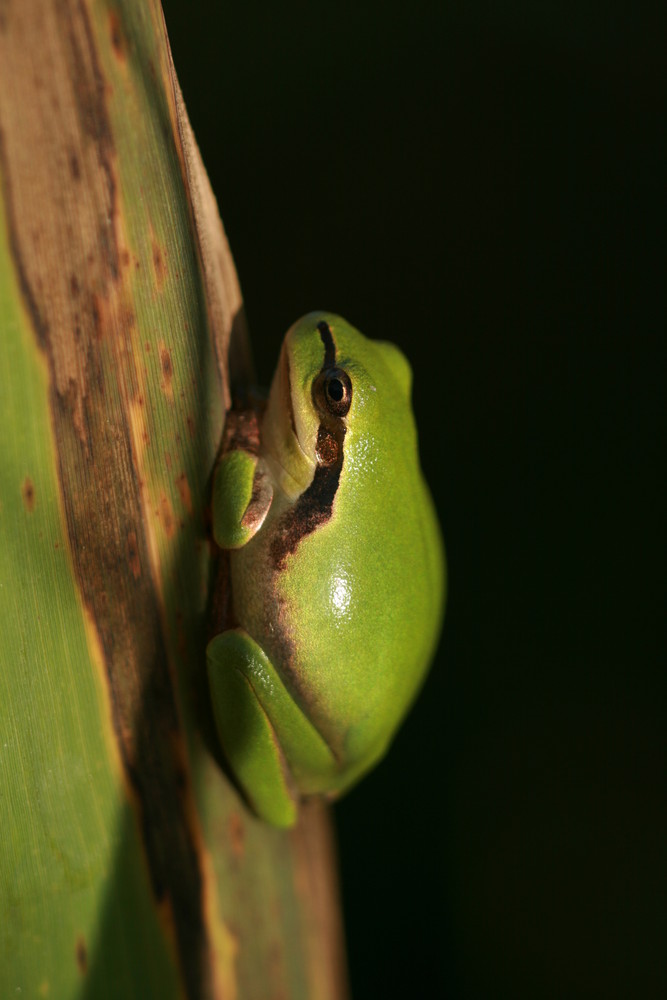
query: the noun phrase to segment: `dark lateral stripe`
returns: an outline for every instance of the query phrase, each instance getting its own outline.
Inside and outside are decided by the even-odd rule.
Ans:
[[[127,408],[136,379],[130,346],[131,292],[123,286],[118,247],[119,214],[116,157],[107,105],[108,90],[87,5],[73,0],[59,0],[56,16],[49,5],[24,17],[13,16],[13,4],[1,15],[0,102],[0,164],[11,252],[38,345],[44,351],[50,371],[50,397],[60,485],[73,564],[81,597],[94,621],[106,668],[115,734],[126,776],[136,796],[136,810],[154,897],[167,910],[173,923],[184,994],[192,998],[211,996],[211,948],[204,913],[204,886],[196,833],[191,827],[192,792],[162,623],[162,610],[154,589],[138,474],[134,461]],[[33,113],[22,122],[6,95],[19,92]],[[34,69],[39,60],[55,69],[46,86]],[[63,178],[53,164],[68,163],[72,176]],[[86,177],[85,198],[75,187]],[[35,147],[46,153],[35,158]]]
[[[301,495],[293,506],[283,515],[271,544],[271,557],[276,570],[283,570],[287,556],[295,552],[302,539],[311,533],[330,519],[344,461],[344,441],[346,430],[344,422],[332,416],[327,422],[322,421],[318,427],[317,456],[326,456],[326,461],[318,464],[311,484]],[[324,322],[320,322],[317,327],[325,349],[325,355],[321,372],[336,366],[336,347],[330,327]]]

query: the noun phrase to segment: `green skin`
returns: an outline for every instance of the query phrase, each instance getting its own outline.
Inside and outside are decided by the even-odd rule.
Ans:
[[[213,484],[213,531],[218,546],[229,549],[234,613],[238,626],[213,638],[207,651],[211,697],[220,740],[238,782],[258,815],[278,827],[294,824],[301,796],[337,797],[379,761],[418,692],[435,650],[444,607],[445,575],[444,550],[432,499],[419,466],[416,428],[410,402],[411,370],[402,353],[390,343],[369,340],[333,313],[311,313],[287,332],[261,427],[259,447],[234,447],[221,458]]]

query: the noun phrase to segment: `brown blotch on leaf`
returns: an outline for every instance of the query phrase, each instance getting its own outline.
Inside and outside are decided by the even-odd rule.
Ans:
[[[81,169],[79,160],[77,154],[73,151],[70,151],[69,160],[70,172],[73,179],[77,181],[81,179]]]
[[[22,485],[22,495],[24,504],[28,512],[33,512],[35,505],[35,492],[34,485],[30,477],[27,475]]]
[[[160,246],[154,238],[152,244],[152,255],[153,263],[158,289],[161,290],[165,280],[167,273],[164,250]]]
[[[112,9],[109,15],[109,24],[110,36],[113,49],[115,55],[120,61],[125,62],[126,58],[125,45],[120,19],[118,13]]]
[[[132,330],[136,324],[136,318],[133,308],[127,303],[123,303],[119,309],[118,318],[118,322],[121,329],[128,331]]]
[[[159,347],[160,361],[162,376],[161,386],[164,392],[171,398],[173,394],[172,382],[173,374],[173,367],[170,353],[166,346],[162,343]]]
[[[80,935],[77,940],[76,945],[76,957],[77,965],[81,974],[85,974],[87,970],[88,961],[86,944],[83,935]]]
[[[130,531],[127,536],[127,548],[128,560],[131,571],[135,580],[139,579],[141,575],[141,567],[137,537],[135,531]]]
[[[193,508],[191,494],[186,474],[183,472],[174,480],[184,507],[187,510],[188,514],[192,514]]]
[[[171,505],[169,499],[165,493],[162,493],[160,500],[160,516],[162,520],[165,532],[169,539],[173,536],[175,529],[175,521]]]
[[[229,841],[233,855],[236,859],[240,860],[243,858],[245,846],[245,828],[242,820],[240,816],[237,812],[232,812],[229,821]]]

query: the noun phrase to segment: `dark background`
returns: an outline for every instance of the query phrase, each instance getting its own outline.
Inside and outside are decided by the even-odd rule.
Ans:
[[[317,307],[338,311],[369,335],[398,341],[412,360],[423,465],[436,497],[449,551],[450,597],[439,657],[419,701],[384,764],[336,808],[353,995],[357,999],[402,996],[568,998],[667,997],[666,703],[665,658],[658,636],[665,549],[658,485],[665,443],[658,348],[665,329],[664,181],[667,176],[662,102],[664,47],[663,5],[510,2],[232,3],[168,1],[165,9],[177,70],[239,269],[260,379],[269,382],[282,335],[296,317]]]

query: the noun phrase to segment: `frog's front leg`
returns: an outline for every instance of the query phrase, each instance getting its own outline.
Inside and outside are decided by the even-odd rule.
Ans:
[[[237,549],[246,544],[263,524],[273,499],[273,489],[262,459],[244,448],[237,448],[224,454],[217,467],[214,478],[212,506],[213,514],[213,534],[218,545],[225,549]]]
[[[235,777],[257,814],[266,821],[281,827],[291,826],[296,821],[299,795],[319,792],[322,780],[327,786],[336,772],[336,761],[329,747],[305,716],[262,649],[243,629],[233,629],[216,636],[209,644],[207,650],[208,675],[214,715],[220,741]]]

